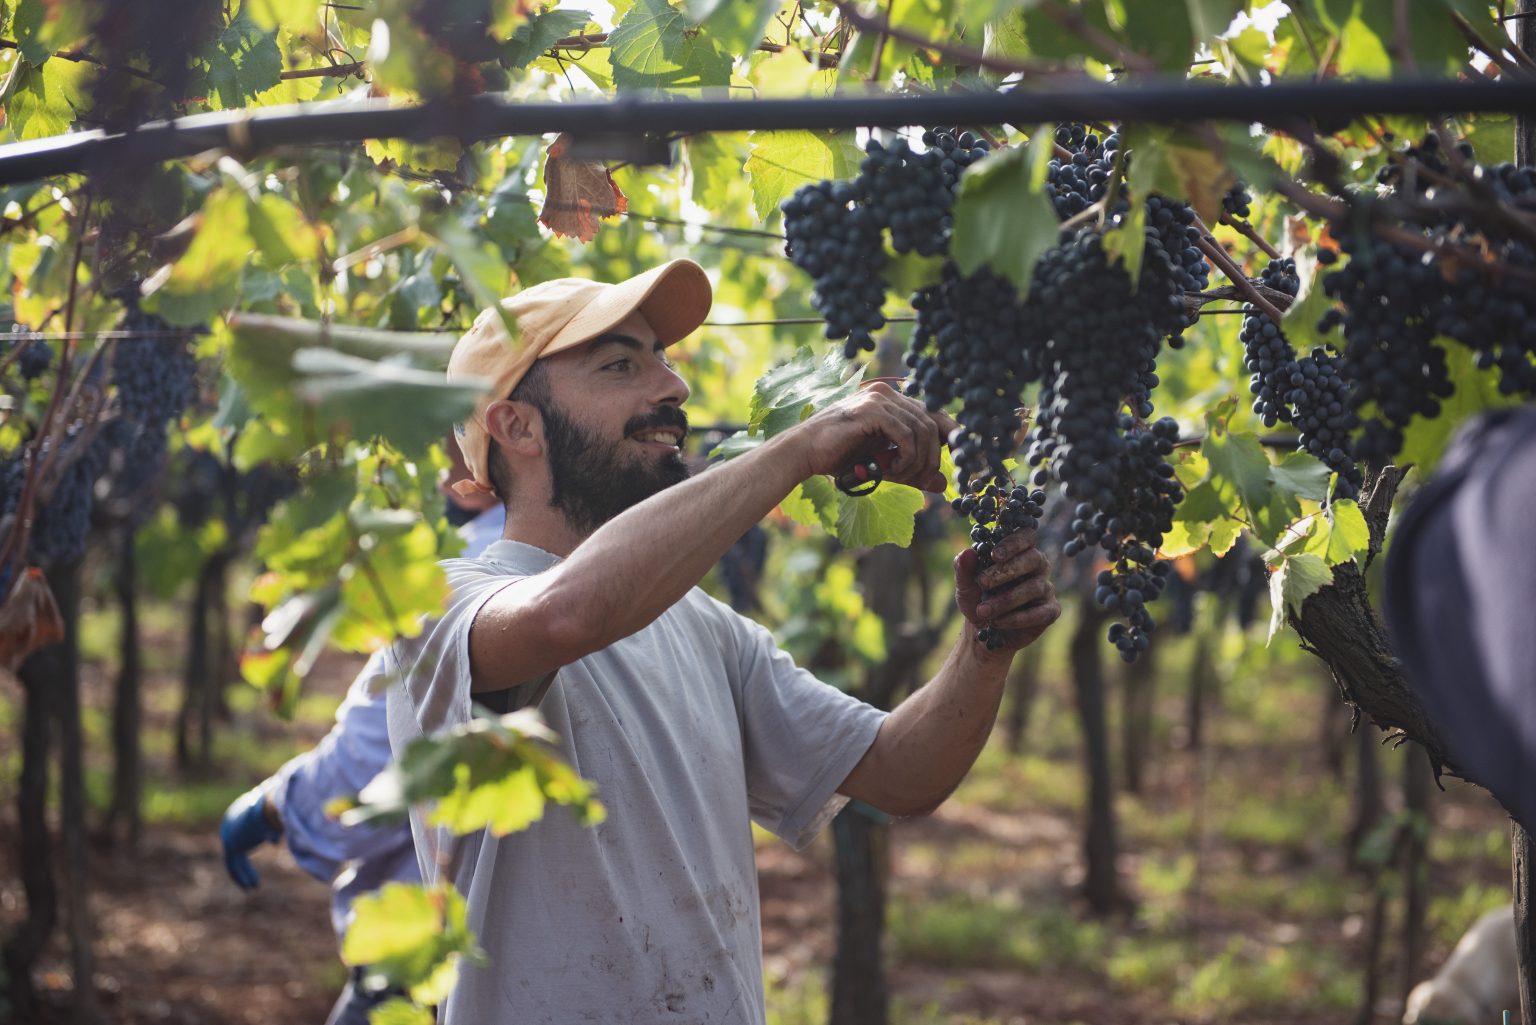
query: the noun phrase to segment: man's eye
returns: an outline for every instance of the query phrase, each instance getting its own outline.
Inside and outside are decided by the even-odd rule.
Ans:
[[[631,361],[627,358],[623,358],[606,365],[604,369],[627,369],[629,366]]]

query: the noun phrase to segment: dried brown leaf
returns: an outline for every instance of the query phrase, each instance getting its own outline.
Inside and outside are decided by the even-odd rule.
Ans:
[[[27,567],[0,609],[0,664],[13,673],[30,654],[40,648],[63,640],[65,634],[63,620],[43,573],[35,567]]]
[[[564,156],[571,140],[569,134],[561,134],[548,149],[545,169],[546,199],[539,220],[558,235],[573,237],[587,243],[594,238],[598,227],[597,218],[614,217],[627,211],[627,199],[603,163],[575,160]]]

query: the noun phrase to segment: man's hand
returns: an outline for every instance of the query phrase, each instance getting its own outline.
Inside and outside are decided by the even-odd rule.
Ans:
[[[883,382],[877,382],[848,398],[824,409],[789,431],[805,461],[805,476],[841,474],[852,462],[868,460],[895,445],[896,452],[884,479],[932,491],[943,491],[947,484],[940,470],[940,445],[954,423],[942,413],[929,413],[922,403],[899,393]]]
[[[273,825],[264,787],[257,787],[238,798],[225,812],[220,829],[220,834],[225,864],[232,880],[243,889],[255,889],[259,884],[259,878],[248,857],[249,852],[264,843],[279,841],[281,830]]]
[[[1032,530],[1022,530],[1008,537],[994,549],[992,566],[978,572],[978,556],[972,548],[966,548],[955,559],[957,605],[967,621],[976,628],[989,627],[999,632],[1002,643],[996,651],[1009,658],[1016,651],[1034,642],[1062,613],[1050,580],[1048,559],[1035,547],[1037,534]]]

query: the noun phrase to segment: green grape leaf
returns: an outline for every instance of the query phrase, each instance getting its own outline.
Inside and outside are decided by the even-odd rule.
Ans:
[[[248,3],[241,5],[215,41],[214,46],[207,54],[209,83],[218,99],[217,106],[225,108],[242,107],[258,94],[279,84],[281,80],[282,54],[277,44],[275,31],[264,31],[250,16]]]
[[[558,40],[581,32],[592,19],[589,11],[559,8],[536,14],[519,25],[502,47],[502,61],[508,69],[516,70],[524,68],[537,59]]]
[[[419,143],[404,139],[365,139],[364,150],[369,158],[379,165],[392,165],[426,173],[436,171],[453,172],[463,157],[463,146],[458,140],[451,138],[436,138],[424,143]]]
[[[1223,56],[1225,68],[1244,84],[1260,84],[1261,73],[1266,70],[1272,47],[1269,35],[1250,25],[1233,37],[1217,41],[1215,45],[1218,53]]]
[[[345,437],[384,438],[406,453],[418,453],[445,435],[454,423],[464,420],[475,408],[481,390],[451,381],[437,371],[420,369],[399,358],[372,361],[329,349],[301,349],[293,355],[293,395],[312,412],[317,423],[325,424]],[[400,416],[402,409],[411,409],[411,416]]]
[[[22,64],[12,69],[12,90],[4,107],[5,130],[20,141],[65,134],[75,120],[77,111],[90,105],[89,90],[96,73],[94,66],[84,62],[51,60],[40,67]]]
[[[414,740],[400,757],[369,784],[353,803],[341,802],[340,819],[346,825],[399,820],[413,804],[435,802],[428,821],[461,835],[485,828],[499,836],[527,826],[542,816],[549,801],[569,808],[586,825],[600,822],[606,814],[591,785],[549,749],[555,738],[532,708],[497,717],[478,709],[472,719],[437,736]],[[430,651],[416,656],[431,657]]]
[[[849,365],[837,352],[830,353],[819,362],[809,350],[802,350],[795,359],[770,370],[757,382],[749,413],[749,430],[770,437],[797,424],[817,410],[854,394],[858,389],[862,371]]]
[[[434,1025],[436,1018],[431,1008],[418,1005],[405,998],[393,997],[369,1011],[368,1016],[369,1025]]]
[[[515,320],[499,303],[507,293],[510,283],[510,272],[492,242],[466,228],[455,218],[443,216],[428,226],[429,234],[439,242],[459,272],[460,280],[480,309],[495,309],[499,314],[504,331],[514,345],[519,336],[519,331]]]
[[[1235,434],[1218,427],[1208,420],[1208,433],[1202,445],[1202,452],[1209,462],[1211,479],[1234,488],[1239,498],[1250,513],[1269,504],[1273,496],[1274,487],[1270,472],[1270,465],[1256,436],[1248,433]]]
[[[1292,451],[1270,466],[1270,477],[1275,486],[1282,491],[1299,498],[1315,502],[1326,501],[1331,470],[1326,464],[1306,452]]]
[[[318,236],[295,204],[275,193],[263,193],[257,202],[251,204],[247,213],[251,238],[269,268],[278,269],[284,265],[298,260],[310,258],[318,249]]]
[[[251,235],[250,218],[251,201],[244,191],[233,185],[226,185],[212,192],[195,218],[195,235],[186,250],[174,263],[150,280],[151,292],[145,305],[173,324],[190,326],[205,324],[235,304],[241,279],[241,270],[256,247]]]
[[[743,159],[735,138],[718,134],[704,133],[686,138],[683,143],[692,184],[692,197],[695,203],[712,210],[724,207],[736,182],[740,179],[743,171]]]
[[[476,940],[467,925],[467,910],[464,898],[450,883],[431,887],[390,881],[378,890],[358,898],[352,906],[352,919],[342,945],[342,959],[349,965],[366,968],[370,975],[381,977],[394,987],[408,989],[431,980],[444,964],[456,964],[461,956],[476,954]]]
[[[242,10],[248,11],[252,22],[263,30],[275,31],[285,28],[302,31],[312,29],[320,20],[321,0],[246,0]]]
[[[1322,557],[1330,566],[1349,561],[1357,562],[1369,550],[1369,529],[1357,504],[1349,499],[1332,502],[1323,512],[1313,515],[1308,535],[1301,551]]]
[[[996,153],[965,170],[953,210],[954,226],[950,254],[963,272],[970,275],[985,266],[1010,279],[1023,298],[1027,294],[1035,265],[1042,254],[1057,243],[1061,225],[1043,188],[1031,188],[1034,167],[1026,149],[1014,148]]]
[[[1159,551],[1163,558],[1174,558],[1197,551],[1209,545],[1220,554],[1229,548],[1244,525],[1240,517],[1242,509],[1234,488],[1219,489],[1210,479],[1187,486],[1186,495],[1176,510],[1172,529],[1166,533]]]
[[[1016,4],[1006,16],[989,24],[986,53],[1004,57],[1029,57],[1078,63],[1085,57],[1091,57],[1106,63],[1118,62],[1115,54],[1098,48],[1095,42],[1053,18],[1040,3]],[[1085,3],[1076,0],[1068,6],[1102,37],[1115,38],[1119,34],[1110,22],[1108,3]],[[1164,10],[1166,5],[1158,4],[1155,9]]]
[[[832,482],[827,477],[818,475],[803,482],[781,502],[779,508],[794,521],[807,526],[818,527],[835,534],[841,510],[839,500],[847,496],[840,496]]]
[[[778,218],[779,204],[801,186],[828,179],[837,180],[848,179],[857,174],[863,153],[856,144],[853,132],[793,131],[756,132],[751,136],[752,146],[744,167],[750,177],[755,211],[760,221],[767,224]]]
[[[1448,377],[1455,389],[1449,397],[1441,400],[1441,413],[1430,419],[1416,415],[1403,431],[1404,447],[1395,460],[1399,465],[1412,465],[1425,475],[1431,472],[1443,456],[1456,431],[1466,420],[1480,412],[1519,404],[1519,398],[1500,393],[1498,370],[1477,370],[1471,349],[1442,338],[1434,343],[1445,351]]]
[[[1332,572],[1328,564],[1318,555],[1303,552],[1298,554],[1278,553],[1278,561],[1273,565],[1269,580],[1272,612],[1267,644],[1285,624],[1287,612],[1299,613],[1305,599],[1332,582]]]
[[[872,547],[882,544],[893,544],[903,547],[910,546],[914,531],[916,514],[922,510],[925,501],[921,490],[886,481],[870,494],[856,497],[839,494],[835,535],[843,546],[854,548]]]
[[[66,49],[71,44],[81,40],[90,30],[91,10],[84,5],[53,0],[19,0],[15,5],[11,26],[16,38],[17,48],[25,61],[34,67],[44,66],[55,51]],[[72,63],[62,60],[57,63]]]
[[[1191,22],[1191,16],[1208,17],[1207,12],[1200,10],[1208,3],[1215,7],[1214,0],[1190,0],[1186,10],[1179,10],[1176,3],[1130,3],[1124,5],[1124,29],[1113,35],[1126,41],[1125,49],[1138,53],[1149,60],[1162,71],[1182,75],[1187,72],[1199,39]]]
[[[685,0],[684,10],[689,21],[707,33],[726,54],[750,53],[762,40],[775,15],[781,11],[782,0]]]
[[[1175,521],[1190,524],[1207,524],[1237,515],[1241,510],[1232,504],[1212,482],[1207,480],[1199,483],[1189,489],[1175,511]],[[1229,489],[1227,496],[1233,494]]]
[[[883,272],[891,293],[897,295],[906,296],[941,281],[945,259],[943,255],[923,256],[912,250],[902,255],[888,248],[887,253],[888,259]]]
[[[1186,0],[1190,26],[1197,42],[1207,43],[1225,32],[1239,12],[1247,5],[1245,0]]]
[[[722,86],[729,84],[733,58],[708,36],[691,30],[685,14],[662,0],[638,0],[608,36],[615,85],[619,90]]]
[[[1339,73],[1346,76],[1353,75],[1369,78],[1384,78],[1392,75],[1393,65],[1392,59],[1387,50],[1387,42],[1392,36],[1384,37],[1363,19],[1357,15],[1349,18],[1341,28],[1336,55],[1336,61]]]
[[[1130,280],[1130,287],[1133,293],[1137,285],[1145,251],[1145,229],[1146,207],[1139,197],[1133,197],[1129,210],[1118,228],[1105,233],[1103,237],[1103,248],[1111,263],[1120,261]]]
[[[1487,165],[1502,161],[1514,152],[1515,120],[1514,115],[1494,113],[1480,113],[1476,117],[1461,119],[1459,123],[1462,128],[1461,137],[1473,146],[1475,154]]]

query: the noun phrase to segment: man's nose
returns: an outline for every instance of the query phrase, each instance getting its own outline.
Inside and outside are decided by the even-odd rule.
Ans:
[[[680,406],[685,403],[691,393],[687,384],[674,368],[658,357],[653,364],[658,372],[654,375],[653,400],[658,406],[662,404]]]

